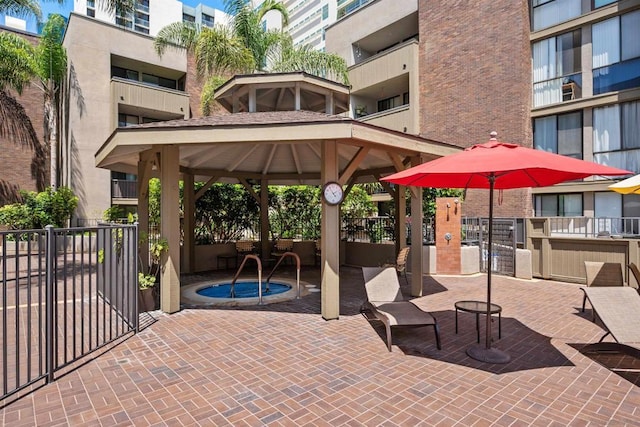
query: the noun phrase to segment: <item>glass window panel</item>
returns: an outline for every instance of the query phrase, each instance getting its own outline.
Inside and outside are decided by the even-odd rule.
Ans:
[[[571,74],[581,70],[581,34],[580,30],[576,30],[576,31],[558,36],[556,42],[559,59],[558,60],[558,76]]]
[[[630,152],[626,151],[616,151],[612,152],[594,154],[594,161],[597,163],[622,169],[626,169],[625,164],[626,166],[627,161],[625,157]],[[597,175],[595,178],[598,179]]]
[[[615,2],[619,0],[594,0],[594,8],[598,8]]]
[[[621,18],[621,45],[622,43],[621,52],[621,57],[622,61],[633,58],[640,57],[640,10],[620,16]]]
[[[593,91],[594,95],[613,91],[617,91],[631,88],[640,87],[640,58],[636,58],[608,66],[593,70]]]
[[[597,68],[619,62],[620,58],[619,31],[619,20],[617,17],[592,25],[592,46],[593,52],[592,54],[593,68]]]
[[[576,113],[565,114],[558,116],[558,144],[558,149],[557,153],[563,155],[581,159],[582,157],[582,117],[581,112],[574,112]]]
[[[540,205],[541,207],[540,212],[540,216],[546,217],[551,216],[558,216],[558,198],[556,194],[550,195],[541,195],[536,197],[540,197]]]
[[[623,195],[623,217],[640,217],[640,195],[635,194]],[[634,233],[637,234],[637,231]]]
[[[547,80],[556,76],[555,63],[556,38],[552,37],[533,44],[533,74],[534,82],[539,82]]]
[[[533,14],[533,26],[534,31],[560,23],[581,15],[581,0],[552,0],[554,1],[543,2],[539,2],[538,5],[534,3]]]
[[[561,214],[564,216],[583,216],[582,198],[582,194],[565,194],[560,196],[562,202],[562,206],[563,210]]]
[[[624,149],[635,148],[640,148],[640,101],[625,103],[621,104],[622,142],[622,146]]]
[[[562,86],[563,78],[558,78],[548,81],[534,84],[534,106],[537,107],[562,102]]]
[[[557,141],[557,135],[556,116],[548,116],[550,117],[536,118],[534,122],[534,148],[550,152],[557,153],[558,144]]]
[[[595,192],[595,204],[594,215],[596,218],[601,217],[618,218],[622,216],[621,201],[621,195],[614,192]]]
[[[614,150],[618,150],[621,148],[620,127],[620,113],[619,105],[615,105],[604,107],[593,109],[593,147],[594,153],[603,152]]]

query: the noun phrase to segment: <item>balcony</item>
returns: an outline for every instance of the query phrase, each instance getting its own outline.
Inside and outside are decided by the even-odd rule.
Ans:
[[[137,181],[114,179],[112,179],[111,188],[112,199],[137,199],[138,195],[137,190]]]
[[[401,106],[375,113],[360,117],[358,120],[363,122],[370,123],[374,125],[401,132],[413,134],[418,134],[418,124],[415,118],[415,112],[411,105],[407,104]]]
[[[349,68],[349,77],[352,88],[352,95],[362,90],[399,77],[408,74],[418,75],[418,56],[419,48],[417,39],[412,39],[401,44],[367,59]]]
[[[161,87],[141,82],[116,77],[112,77],[111,82],[111,91],[114,104],[119,104],[154,111],[159,111],[170,114],[173,118],[182,117],[187,117],[189,109],[189,95],[185,92]]]

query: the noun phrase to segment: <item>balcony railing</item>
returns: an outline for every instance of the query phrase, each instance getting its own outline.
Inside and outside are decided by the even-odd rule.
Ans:
[[[126,180],[112,179],[112,198],[117,199],[134,199],[138,197],[137,190],[137,181]]]
[[[623,237],[628,238],[640,237],[640,217],[599,217],[595,218],[591,217],[549,217],[550,230],[550,234],[557,236],[580,237]]]

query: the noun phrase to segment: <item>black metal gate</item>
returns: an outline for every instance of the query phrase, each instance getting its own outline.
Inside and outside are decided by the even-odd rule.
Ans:
[[[0,339],[2,346],[0,357],[0,382],[2,389],[0,400],[39,382],[52,382],[56,372],[77,362],[85,356],[137,330],[138,326],[137,294],[137,227],[120,225],[85,228],[33,230],[0,232],[0,257],[2,272],[0,279]]]
[[[515,256],[517,245],[516,234],[517,236],[517,220],[509,218],[493,218],[493,248],[489,251],[488,244],[488,236],[489,222],[488,218],[481,218],[480,237],[481,246],[480,255],[480,272],[488,272],[488,266],[491,265],[492,272],[503,275],[515,276]]]

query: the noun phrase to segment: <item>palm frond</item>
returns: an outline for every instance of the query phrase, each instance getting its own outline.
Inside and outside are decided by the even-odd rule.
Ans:
[[[15,16],[22,17],[26,17],[33,16],[40,20],[42,16],[41,9],[38,1],[30,0],[0,0],[0,12]]]
[[[225,27],[217,26],[212,29],[204,28],[195,46],[195,53],[197,73],[199,77],[205,77],[223,74],[227,72],[239,72],[244,73],[249,72],[255,68],[255,63],[250,50]]]
[[[23,38],[15,34],[6,32],[0,32],[0,63],[0,90],[12,89],[21,94],[24,87],[29,84],[36,71],[34,59],[34,49],[33,45]]]
[[[211,76],[205,83],[202,90],[201,97],[201,109],[204,116],[210,115],[215,105],[215,91],[221,84],[225,82],[225,78],[221,76]]]
[[[197,24],[185,22],[175,22],[164,27],[160,30],[154,40],[154,49],[159,56],[162,56],[168,48],[179,49],[186,49],[189,53],[193,52],[201,32],[202,28]]]
[[[100,9],[112,15],[126,16],[135,13],[135,0],[97,0],[97,5]]]
[[[32,123],[23,106],[13,97],[7,92],[0,90],[0,117],[3,117],[0,121],[0,137],[6,138],[18,145],[27,147],[31,149],[35,149],[41,145]]]
[[[58,84],[64,79],[67,68],[67,58],[66,51],[62,44],[64,31],[66,25],[63,17],[58,14],[50,15],[43,29],[39,44],[36,49],[36,71],[41,80],[45,81],[50,80]]]
[[[270,57],[272,71],[277,72],[286,72],[303,71],[321,77],[347,84],[349,83],[346,61],[338,55],[315,50],[308,45],[294,46],[291,39],[290,39],[280,45],[280,50],[273,51]]]

